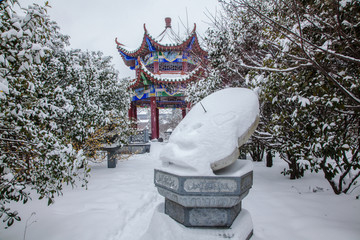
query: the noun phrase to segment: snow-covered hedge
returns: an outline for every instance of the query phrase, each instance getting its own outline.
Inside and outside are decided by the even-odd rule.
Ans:
[[[40,198],[47,198],[50,205],[53,201],[55,196],[61,194],[63,184],[74,185],[80,179],[81,185],[86,185],[89,172],[85,157],[93,154],[105,137],[113,140],[124,141],[129,124],[126,118],[128,99],[126,85],[121,83],[109,57],[105,57],[99,52],[83,52],[79,50],[65,50],[69,37],[61,34],[56,23],[51,21],[46,12],[46,8],[35,4],[26,8],[21,8],[21,14],[17,14],[14,9],[16,1],[5,0],[0,3],[0,217],[9,227],[16,220],[21,220],[17,213],[8,208],[8,204],[13,201],[26,203],[34,195]],[[99,135],[99,129],[112,130],[113,135],[109,137],[106,130]],[[95,146],[93,138],[98,138]]]
[[[360,74],[359,70],[360,60],[360,44],[359,37],[360,5],[358,0],[338,1],[305,1],[245,0],[232,1],[222,0],[223,9],[213,16],[213,28],[209,29],[206,39],[209,53],[209,78],[199,82],[188,88],[189,100],[196,102],[216,89],[232,86],[258,87],[261,101],[261,117],[259,126],[251,144],[258,144],[249,149],[261,149],[265,147],[277,150],[290,167],[282,172],[289,175],[293,179],[302,177],[306,169],[322,171],[336,194],[345,193],[354,187],[360,174]]]

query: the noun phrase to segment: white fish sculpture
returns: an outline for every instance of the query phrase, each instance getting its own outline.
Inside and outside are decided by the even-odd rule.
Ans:
[[[176,174],[189,175],[195,174],[200,175],[214,175],[213,171],[219,170],[228,166],[235,162],[239,155],[239,146],[243,145],[250,137],[257,127],[259,120],[259,103],[257,95],[254,91],[243,88],[228,88],[216,92],[208,96],[194,106],[186,116],[174,130],[167,144],[160,153],[160,159],[163,163],[163,167],[171,171]]]

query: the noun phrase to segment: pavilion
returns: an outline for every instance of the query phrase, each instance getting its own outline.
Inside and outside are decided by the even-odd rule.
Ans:
[[[182,40],[173,30],[171,26],[171,18],[165,18],[165,29],[159,36],[155,38],[150,35],[144,23],[144,33],[142,42],[139,48],[133,51],[127,50],[124,45],[120,43],[115,39],[117,45],[117,49],[121,56],[124,62],[130,69],[135,70],[135,78],[130,81],[130,88],[133,93],[131,100],[131,105],[129,111],[129,117],[136,121],[137,119],[137,107],[150,107],[151,111],[151,139],[155,139],[159,138],[159,108],[180,108],[184,117],[189,107],[185,99],[184,92],[188,83],[193,81],[197,81],[205,76],[205,67],[207,63],[207,52],[201,48],[196,31],[196,23],[192,31]]]

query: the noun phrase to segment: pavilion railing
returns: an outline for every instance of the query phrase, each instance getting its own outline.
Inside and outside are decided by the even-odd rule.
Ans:
[[[149,137],[149,130],[147,129],[143,129],[145,130],[137,131],[138,132],[134,135],[130,136],[130,144],[133,143],[145,143],[149,142],[150,138]]]

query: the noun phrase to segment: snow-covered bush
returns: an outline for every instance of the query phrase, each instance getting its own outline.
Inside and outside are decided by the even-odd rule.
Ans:
[[[76,149],[84,149],[87,156],[93,157],[95,153],[101,146],[105,137],[109,140],[116,141],[120,144],[125,143],[128,139],[131,130],[127,115],[130,98],[128,90],[128,81],[118,79],[118,73],[111,64],[111,57],[104,57],[101,52],[84,52],[80,50],[62,50],[57,51],[53,58],[49,60],[52,81],[51,83],[54,87],[53,91],[58,93],[56,100],[57,104],[64,110],[62,116],[54,120],[54,125],[60,134],[66,134]],[[98,143],[94,144],[94,139],[99,139]]]
[[[55,196],[61,194],[63,184],[74,185],[78,182],[85,187],[89,170],[85,159],[86,154],[97,149],[90,143],[85,143],[97,129],[106,127],[116,133],[119,139],[123,140],[123,133],[128,131],[128,122],[126,118],[128,96],[126,94],[126,85],[119,82],[117,73],[110,64],[110,58],[103,57],[101,53],[92,53],[65,49],[69,37],[61,34],[56,23],[51,21],[46,12],[46,8],[35,4],[26,8],[22,8],[23,13],[18,15],[14,10],[14,6],[18,2],[9,0],[0,2],[0,218],[9,226],[13,224],[15,220],[21,220],[17,212],[10,209],[7,205],[13,201],[26,203],[34,195],[40,198],[48,198],[48,204],[53,203]],[[102,135],[102,141],[109,136],[108,132]]]
[[[53,120],[60,109],[48,100],[53,94],[50,89],[44,87],[44,79],[38,78],[42,70],[47,68],[43,60],[51,57],[53,44],[58,32],[55,24],[50,22],[46,14],[45,8],[35,5],[25,10],[25,16],[17,15],[13,9],[14,5],[9,1],[5,1],[0,4],[0,15],[1,19],[0,28],[1,37],[0,46],[0,77],[2,89],[0,103],[0,146],[1,150],[0,161],[0,209],[3,220],[9,226],[16,220],[21,220],[16,212],[12,212],[6,205],[11,201],[21,201],[25,204],[30,198],[31,189],[35,189],[40,198],[48,198],[49,205],[53,200],[54,196],[60,193],[63,182],[73,184],[76,177],[82,172],[82,178],[86,175],[86,168],[79,173],[78,168],[83,160],[82,152],[77,152],[67,139],[63,138],[53,130]]]
[[[300,177],[307,168],[317,171],[321,169],[336,194],[345,193],[354,185],[360,174],[359,136],[360,122],[360,62],[359,55],[360,43],[359,38],[360,4],[357,0],[341,1],[278,1],[274,0],[258,1],[237,0],[239,1],[221,1],[223,5],[222,13],[213,19],[214,27],[208,34],[209,57],[213,71],[222,82],[222,88],[231,85],[234,78],[237,85],[241,85],[259,87],[262,101],[262,124],[260,124],[261,134],[267,132],[271,134],[272,138],[265,137],[265,145],[271,145],[290,166],[284,173],[289,173],[292,179]],[[207,86],[197,86],[205,93],[211,84],[207,82]]]

